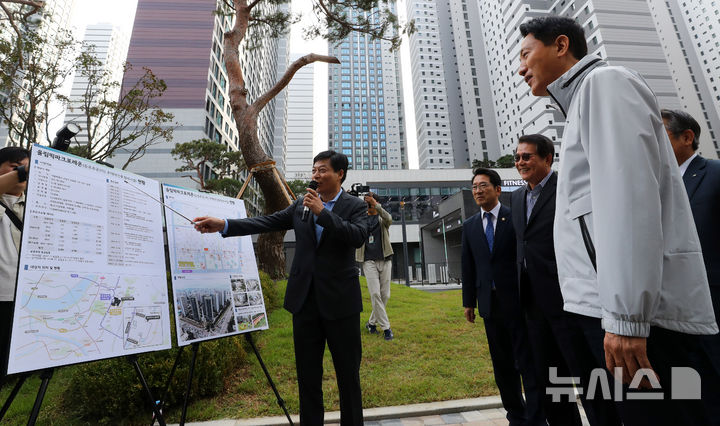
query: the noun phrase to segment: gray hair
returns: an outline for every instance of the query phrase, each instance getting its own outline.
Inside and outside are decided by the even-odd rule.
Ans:
[[[677,137],[687,130],[691,130],[694,134],[694,139],[692,143],[692,148],[695,152],[699,147],[699,139],[701,131],[699,124],[691,115],[681,110],[677,110],[661,109],[661,116],[666,122],[666,129],[672,134]]]

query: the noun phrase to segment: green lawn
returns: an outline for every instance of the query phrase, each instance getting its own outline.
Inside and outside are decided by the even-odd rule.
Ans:
[[[370,335],[363,329],[363,357],[361,371],[364,407],[388,406],[474,397],[497,394],[482,321],[472,325],[463,320],[460,291],[432,293],[412,289],[393,283],[391,297],[388,304],[388,313],[396,339],[388,343],[380,336]],[[281,411],[256,359],[250,355],[251,363],[238,369],[234,375],[228,378],[224,392],[217,397],[191,402],[188,411],[188,420],[205,420],[225,418],[248,418],[271,415],[282,415]],[[298,413],[298,402],[292,341],[291,315],[280,308],[269,316],[270,329],[256,335],[261,354],[290,412]],[[59,396],[64,390],[68,369],[59,369],[51,382],[38,424],[81,424],[59,405]],[[10,424],[25,424],[40,380],[34,377],[24,388],[5,420]],[[326,350],[324,387],[326,411],[339,410],[338,395],[330,353]],[[371,308],[366,288],[363,280],[363,294],[365,311],[361,314],[361,327],[367,321]],[[180,413],[178,407],[167,407],[165,412],[169,421],[178,422]],[[1,404],[11,389],[6,385],[0,393]],[[108,391],[112,391],[112,385],[108,383]]]

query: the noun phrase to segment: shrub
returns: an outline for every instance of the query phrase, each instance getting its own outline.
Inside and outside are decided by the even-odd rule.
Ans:
[[[270,275],[263,271],[259,271],[259,273],[265,306],[268,314],[272,311],[282,306],[283,302],[283,296],[279,291],[277,283],[270,276]]]
[[[103,423],[114,423],[140,413],[146,413],[150,416],[151,408],[141,384],[131,363],[124,358],[115,358],[86,364],[73,367],[67,391],[64,395],[63,405],[82,418]],[[223,389],[225,379],[239,366],[247,362],[247,355],[242,345],[240,336],[203,342],[199,347],[191,390],[191,399],[215,395]],[[155,398],[159,400],[179,349],[174,347],[169,350],[138,355],[138,362]],[[182,404],[191,360],[192,346],[184,348],[168,392],[165,398],[165,406],[174,406]]]

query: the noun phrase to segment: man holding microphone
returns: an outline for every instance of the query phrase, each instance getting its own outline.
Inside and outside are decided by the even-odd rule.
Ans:
[[[196,229],[202,233],[221,232],[224,237],[294,229],[297,247],[287,286],[284,307],[293,314],[293,333],[300,402],[300,421],[303,426],[322,425],[324,420],[322,385],[323,356],[326,341],[330,350],[336,372],[340,398],[341,425],[363,425],[363,419],[359,370],[361,358],[360,315],[362,304],[358,275],[354,260],[355,250],[363,245],[367,237],[367,203],[342,191],[341,185],[347,175],[348,159],[344,154],[325,150],[313,159],[312,178],[317,184],[317,191],[309,188],[307,194],[282,211],[261,217],[241,219],[221,219],[210,217],[194,218]]]

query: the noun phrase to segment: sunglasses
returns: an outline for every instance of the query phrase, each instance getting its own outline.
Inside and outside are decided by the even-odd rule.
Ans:
[[[532,156],[537,154],[535,153],[524,153],[520,154],[515,154],[513,157],[515,162],[519,162],[522,158],[522,161],[529,161]]]

